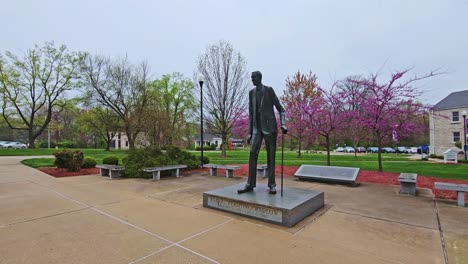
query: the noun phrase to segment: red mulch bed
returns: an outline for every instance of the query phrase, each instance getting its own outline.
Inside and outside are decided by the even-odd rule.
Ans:
[[[79,176],[95,174],[99,174],[99,168],[95,168],[81,169],[80,171],[76,172],[70,172],[65,169],[52,167],[42,167],[37,169],[41,171],[55,177],[62,177]]]
[[[399,186],[398,173],[371,171],[365,171],[361,170],[356,181],[362,183],[370,183]],[[468,184],[468,180],[460,180],[442,179],[426,176],[418,175],[417,184],[418,188],[430,188],[437,198],[450,199],[456,200],[456,192],[452,191],[438,190],[434,190],[434,182],[443,182]],[[78,172],[69,172],[65,169],[61,169],[52,167],[40,167],[39,170],[55,177],[64,177],[88,175],[95,174],[99,174],[99,168],[82,169]],[[248,164],[235,164],[241,167],[241,169],[236,171],[234,175],[246,177],[248,176]],[[292,177],[299,167],[295,166],[284,166],[284,177]],[[208,172],[208,169],[196,169],[189,172]],[[276,166],[276,175],[280,175],[281,171],[281,166]],[[221,174],[225,173],[225,170],[219,169],[219,173]],[[468,194],[465,194],[465,201],[468,201]]]
[[[362,183],[371,183],[387,185],[392,185],[399,186],[398,173],[385,172],[371,171],[366,171],[360,170],[357,180],[357,182]],[[468,184],[468,180],[459,180],[443,179],[426,176],[418,175],[417,182],[418,188],[426,188],[431,189],[437,198],[450,199],[456,200],[456,192],[452,191],[438,190],[434,190],[434,182],[444,182],[455,183]],[[248,164],[236,164],[236,166],[240,166],[242,168],[240,170],[236,170],[235,175],[238,176],[248,177]],[[284,166],[284,177],[292,177],[299,167],[295,166]],[[280,175],[281,171],[281,166],[276,166],[275,171],[276,175]],[[219,169],[218,173],[221,174],[225,173],[225,170]],[[201,170],[200,168],[195,171],[201,171],[208,172],[208,169]],[[465,193],[465,201],[468,201],[468,194]]]

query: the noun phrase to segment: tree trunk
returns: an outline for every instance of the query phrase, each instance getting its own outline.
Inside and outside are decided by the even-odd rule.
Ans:
[[[298,158],[302,157],[301,156],[301,141],[299,138],[298,143]]]
[[[382,159],[381,151],[382,147],[382,141],[379,134],[378,135],[378,170],[379,172],[383,172]]]
[[[132,150],[135,148],[135,144],[133,136],[130,129],[126,129],[126,133],[129,145],[129,149]]]
[[[330,166],[331,165],[330,158],[330,137],[328,134],[325,136],[326,140],[327,154],[327,166]]]
[[[226,153],[226,149],[227,135],[223,134],[222,136],[221,149],[221,157],[225,157],[227,156]]]
[[[109,151],[110,151],[110,148],[111,140],[106,140],[106,149],[104,150]]]
[[[28,134],[28,140],[29,144],[28,148],[30,149],[34,149],[35,147],[35,141],[36,137],[34,135],[33,131],[30,130]]]

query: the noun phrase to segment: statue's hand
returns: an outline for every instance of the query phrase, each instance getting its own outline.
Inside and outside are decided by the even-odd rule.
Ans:
[[[288,130],[284,124],[283,126],[282,124],[281,129],[283,133],[283,134],[287,134]]]

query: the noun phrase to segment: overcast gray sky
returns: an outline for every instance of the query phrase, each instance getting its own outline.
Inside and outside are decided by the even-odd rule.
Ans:
[[[334,81],[352,74],[366,74],[380,70],[384,75],[398,69],[412,67],[412,74],[423,74],[439,67],[448,73],[418,83],[419,87],[427,93],[421,98],[424,103],[435,104],[451,92],[468,89],[468,0],[355,0],[301,1],[297,0],[281,1],[219,1],[211,0],[183,1],[179,0],[165,1],[82,0],[78,1],[48,0],[0,0],[2,31],[0,37],[0,51],[20,52],[52,40],[59,44],[66,44],[70,49],[101,53],[112,56],[127,55],[134,63],[144,59],[148,61],[155,77],[176,71],[192,78],[197,56],[204,52],[207,45],[222,39],[229,41],[247,60],[249,70],[262,70],[264,77],[264,83],[274,87],[278,94],[282,94],[286,78],[298,70],[315,72],[322,86],[327,87]]]

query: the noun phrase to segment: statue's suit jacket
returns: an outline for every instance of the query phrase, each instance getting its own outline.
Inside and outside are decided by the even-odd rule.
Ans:
[[[267,86],[263,85],[261,94],[262,96],[259,108],[261,127],[263,134],[268,134],[277,133],[278,129],[277,125],[276,118],[274,111],[273,106],[275,106],[280,115],[281,124],[285,124],[285,120],[284,113],[285,111],[272,87]],[[257,134],[257,120],[256,115],[257,111],[256,98],[257,94],[256,87],[249,91],[249,107],[250,135]]]

